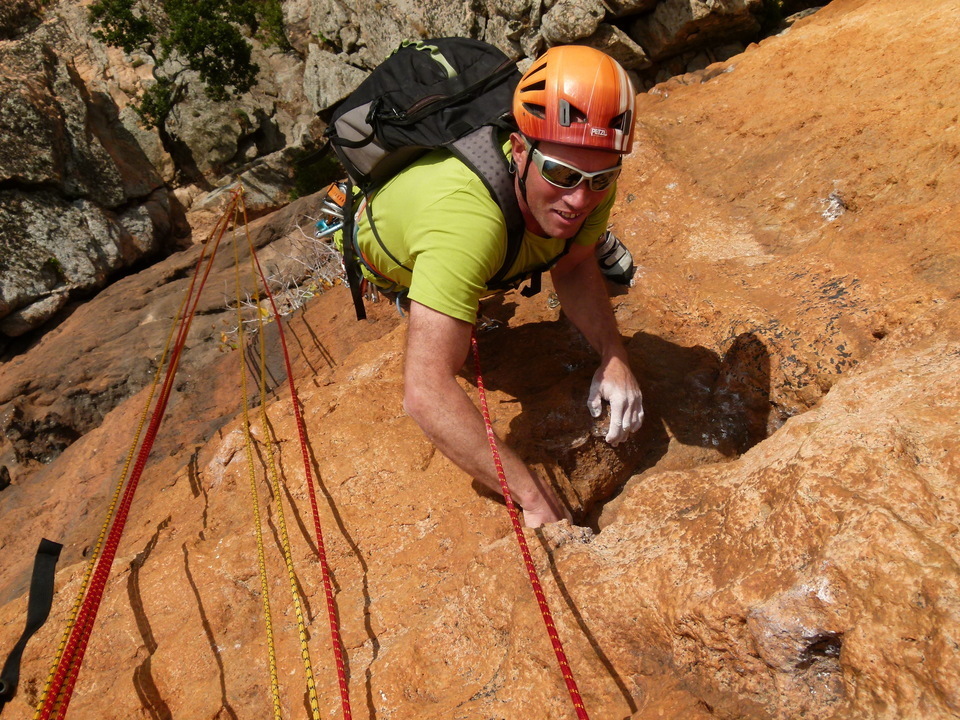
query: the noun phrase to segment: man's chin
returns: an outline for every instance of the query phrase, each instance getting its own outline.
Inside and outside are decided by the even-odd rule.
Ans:
[[[580,230],[586,218],[585,216],[579,216],[571,221],[566,221],[559,216],[555,216],[550,224],[550,236],[558,239],[567,240],[573,238]]]
[[[580,230],[589,214],[582,214],[571,221],[564,218],[555,211],[547,211],[545,215],[540,217],[534,216],[539,226],[535,228],[527,226],[530,231],[542,237],[548,237],[563,240],[568,240],[574,237]]]

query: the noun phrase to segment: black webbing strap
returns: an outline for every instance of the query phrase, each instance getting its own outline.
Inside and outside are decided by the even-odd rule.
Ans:
[[[54,593],[55,570],[63,545],[43,538],[36,553],[30,587],[27,611],[26,627],[20,638],[8,656],[0,673],[0,712],[8,701],[14,697],[19,680],[21,656],[30,638],[45,623],[50,611]]]
[[[346,200],[343,210],[344,221],[343,226],[343,254],[345,271],[356,314],[357,320],[367,319],[363,301],[363,292],[361,284],[363,279],[354,243],[355,224],[354,209],[353,182],[348,180],[346,191]]]
[[[397,266],[406,270],[412,274],[413,270],[402,263],[387,247],[383,241],[376,227],[372,212],[372,200],[368,195],[366,204],[365,213],[371,230],[375,239],[383,251]]]

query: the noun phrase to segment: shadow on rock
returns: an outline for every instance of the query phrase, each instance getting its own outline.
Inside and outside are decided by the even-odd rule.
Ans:
[[[670,435],[683,445],[715,449],[727,457],[739,456],[767,437],[770,412],[770,357],[760,337],[752,333],[743,333],[737,336],[722,357],[702,346],[684,347],[645,333],[638,333],[628,343],[628,350],[635,369],[641,373],[648,421],[661,421]]]
[[[638,333],[624,342],[644,395],[645,420],[643,428],[626,442],[612,448],[604,439],[609,422],[608,409],[595,421],[585,408],[591,380],[597,366],[597,355],[570,323],[560,320],[530,323],[504,331],[481,332],[478,340],[486,389],[507,394],[495,415],[511,414],[510,404],[519,403],[519,410],[510,421],[508,432],[498,431],[536,471],[543,473],[562,494],[574,513],[582,516],[617,492],[628,478],[655,466],[669,454],[667,469],[678,469],[736,457],[766,437],[770,405],[770,360],[765,344],[751,332],[737,336],[723,356],[701,346],[685,347],[653,335]],[[472,361],[467,362],[463,375],[474,382]]]

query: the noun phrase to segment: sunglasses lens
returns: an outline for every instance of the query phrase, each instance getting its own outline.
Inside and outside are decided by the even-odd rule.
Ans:
[[[571,188],[576,186],[584,176],[575,169],[549,159],[543,158],[540,170],[543,177],[549,182],[561,188]]]
[[[595,176],[590,179],[590,189],[595,192],[603,191],[607,189],[614,183],[621,173],[621,168],[618,167]]]

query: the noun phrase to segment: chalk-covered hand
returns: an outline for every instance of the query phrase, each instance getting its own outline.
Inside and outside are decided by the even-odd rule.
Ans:
[[[627,364],[616,357],[602,363],[593,377],[587,403],[589,411],[594,418],[600,417],[602,409],[602,400],[610,403],[610,424],[605,440],[614,447],[624,441],[641,427],[644,416],[641,391],[638,382]]]

